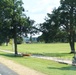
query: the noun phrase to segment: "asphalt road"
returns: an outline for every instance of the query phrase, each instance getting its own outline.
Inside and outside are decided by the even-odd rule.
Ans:
[[[0,75],[19,75],[13,71],[6,66],[1,63],[0,64]]]

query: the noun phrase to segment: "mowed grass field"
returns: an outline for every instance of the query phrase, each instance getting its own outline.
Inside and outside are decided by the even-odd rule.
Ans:
[[[64,52],[69,53],[70,52],[70,48],[68,43],[52,43],[50,44],[19,44],[18,47],[18,51],[20,52],[24,52],[37,53],[66,53]],[[9,44],[8,46],[2,45],[1,47],[0,45],[0,49],[10,50],[13,51],[13,46]]]
[[[25,53],[35,54],[39,54],[47,56],[60,57],[62,57],[67,58],[65,57],[69,58],[70,56],[70,59],[73,55],[74,54],[69,54],[70,52],[70,48],[69,43],[52,43],[50,44],[22,44],[18,45],[18,52]],[[8,46],[2,45],[1,47],[0,45],[0,49],[12,51],[14,51],[13,48],[13,46],[9,44]]]
[[[0,52],[0,55],[8,59],[15,61],[15,62],[20,64],[34,69],[41,72],[46,74],[47,75],[76,75],[76,66],[69,65],[65,64],[63,64],[56,62],[48,60],[41,59],[37,58],[27,57],[14,57],[14,55],[12,54],[7,53],[3,52]],[[73,55],[74,54],[69,54],[70,50],[69,44],[67,43],[53,43],[51,44],[24,44],[18,45],[18,52],[26,53],[37,54],[41,54],[47,56],[60,57],[66,59],[64,58],[68,59],[72,59]],[[0,49],[8,50],[13,51],[12,49],[12,45],[7,46],[3,45],[4,46],[0,46]]]

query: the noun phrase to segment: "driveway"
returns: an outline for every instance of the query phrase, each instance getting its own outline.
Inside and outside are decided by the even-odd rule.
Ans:
[[[7,59],[3,57],[0,57],[0,63],[2,66],[0,66],[0,69],[1,69],[0,71],[1,75],[46,75],[40,72],[25,66],[21,65],[11,60]],[[6,66],[3,65],[2,64],[5,64]],[[7,65],[9,68],[6,67]],[[1,71],[3,69],[3,71]],[[11,70],[13,70],[12,72]],[[1,64],[1,63],[3,63]],[[1,67],[3,67],[1,68]],[[9,68],[11,68],[9,69]],[[10,69],[12,69],[10,70]],[[15,71],[13,72],[13,71]],[[15,72],[17,72],[15,73]],[[4,67],[4,68],[3,68]],[[17,73],[17,74],[16,74]]]
[[[0,64],[0,75],[19,75],[13,71],[1,63]]]

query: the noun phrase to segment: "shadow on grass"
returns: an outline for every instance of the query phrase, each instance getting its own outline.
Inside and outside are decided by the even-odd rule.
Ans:
[[[54,69],[65,70],[69,70],[70,71],[71,70],[76,71],[76,66],[68,66],[59,68],[55,67],[48,67],[48,69]]]
[[[49,56],[51,56],[54,57],[52,56],[57,57],[62,57],[72,55],[68,53],[44,53],[44,55]]]
[[[69,57],[73,57],[74,54],[64,53],[29,53],[32,55],[44,56],[55,57],[64,57],[68,58]],[[11,53],[5,53],[1,52],[0,55],[10,57],[23,57],[19,54],[20,55],[16,55]]]
[[[65,53],[35,53],[32,55],[40,55],[45,56],[58,57],[62,57],[73,56],[75,54]]]
[[[23,56],[13,54],[11,53],[5,53],[7,54],[3,53],[0,53],[0,56],[12,57],[13,58],[17,57],[21,57]]]

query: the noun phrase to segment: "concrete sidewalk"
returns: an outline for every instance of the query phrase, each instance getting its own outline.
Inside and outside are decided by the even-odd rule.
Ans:
[[[45,56],[33,55],[34,56],[30,56],[32,57],[44,59],[49,60],[55,61],[61,63],[65,64],[69,64],[72,65],[72,60],[69,60],[56,57],[49,57]]]
[[[32,55],[31,57],[35,58],[39,58],[49,60],[55,61],[61,63],[65,64],[69,64],[72,65],[72,60],[69,60],[56,57],[50,57],[38,55]],[[10,53],[14,53],[14,52],[6,50],[1,50],[0,48],[0,51]],[[20,53],[19,52],[19,54],[20,54]]]

